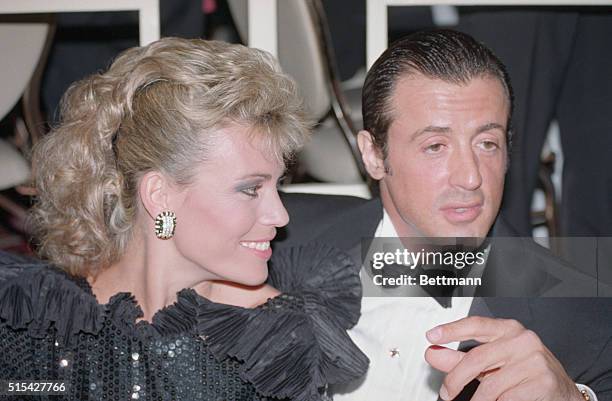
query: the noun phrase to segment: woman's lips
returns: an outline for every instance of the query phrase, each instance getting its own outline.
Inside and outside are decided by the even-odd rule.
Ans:
[[[240,244],[243,247],[252,252],[257,256],[265,260],[269,259],[272,254],[272,250],[270,246],[270,240],[265,240],[263,241],[241,241]]]
[[[452,205],[446,206],[440,209],[442,212],[446,220],[453,224],[470,223],[477,219],[482,212],[482,206],[481,202],[476,204],[458,205]]]

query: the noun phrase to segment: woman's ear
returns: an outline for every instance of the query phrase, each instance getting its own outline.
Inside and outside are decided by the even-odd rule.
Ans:
[[[140,199],[145,209],[151,218],[155,219],[158,214],[169,209],[169,185],[167,177],[159,172],[153,171],[149,171],[141,177],[139,185],[139,193]]]
[[[378,147],[374,142],[372,135],[366,130],[359,131],[357,139],[359,148],[362,156],[362,160],[368,173],[373,179],[378,180],[382,179],[385,175],[385,164],[381,152]]]

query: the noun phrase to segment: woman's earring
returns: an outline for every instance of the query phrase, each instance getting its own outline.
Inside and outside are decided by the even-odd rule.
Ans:
[[[155,220],[155,233],[159,239],[168,239],[173,237],[175,231],[176,223],[176,216],[174,212],[170,211],[165,211],[158,214]]]

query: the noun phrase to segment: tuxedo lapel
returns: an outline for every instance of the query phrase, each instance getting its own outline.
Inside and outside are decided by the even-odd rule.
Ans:
[[[377,227],[383,215],[382,204],[379,198],[375,198],[349,210],[343,211],[342,224],[334,224],[324,231],[317,237],[317,241],[328,243],[346,251],[352,250],[357,246],[361,247],[362,240],[367,239],[371,239],[374,235]],[[361,254],[359,257],[359,265],[361,261]]]
[[[488,298],[477,297],[473,299],[472,304],[469,311],[468,316],[474,316],[491,317],[491,318],[495,317],[489,308],[486,301]]]
[[[481,297],[528,297],[539,296],[557,285],[559,281],[544,268],[541,260],[529,252],[527,248],[532,245],[527,243],[525,239],[519,238],[492,238],[491,243],[491,251],[488,258],[482,279],[482,284],[477,290],[475,295]]]
[[[529,303],[529,298],[503,298],[505,297],[495,298],[492,297],[488,298],[475,297],[473,300],[468,316],[480,316],[494,318],[511,318],[519,320],[523,322],[530,322],[533,318]]]
[[[498,298],[491,297],[489,298],[475,297],[469,311],[468,316],[478,316],[492,318],[510,318],[515,319],[528,326],[533,319],[533,315],[530,306],[530,298],[506,298],[502,297]],[[469,350],[477,343],[465,341],[459,345],[459,350]]]
[[[549,273],[550,269],[547,261],[540,258],[533,248],[538,246],[530,239],[520,237],[506,221],[499,215],[489,234],[490,251],[482,278],[482,285],[476,290],[475,297],[530,297],[539,296],[559,284],[559,280]]]

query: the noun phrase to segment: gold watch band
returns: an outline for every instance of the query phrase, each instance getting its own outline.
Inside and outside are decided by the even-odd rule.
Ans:
[[[579,390],[581,394],[585,401],[591,401],[591,398],[588,392],[585,389],[581,389]]]

